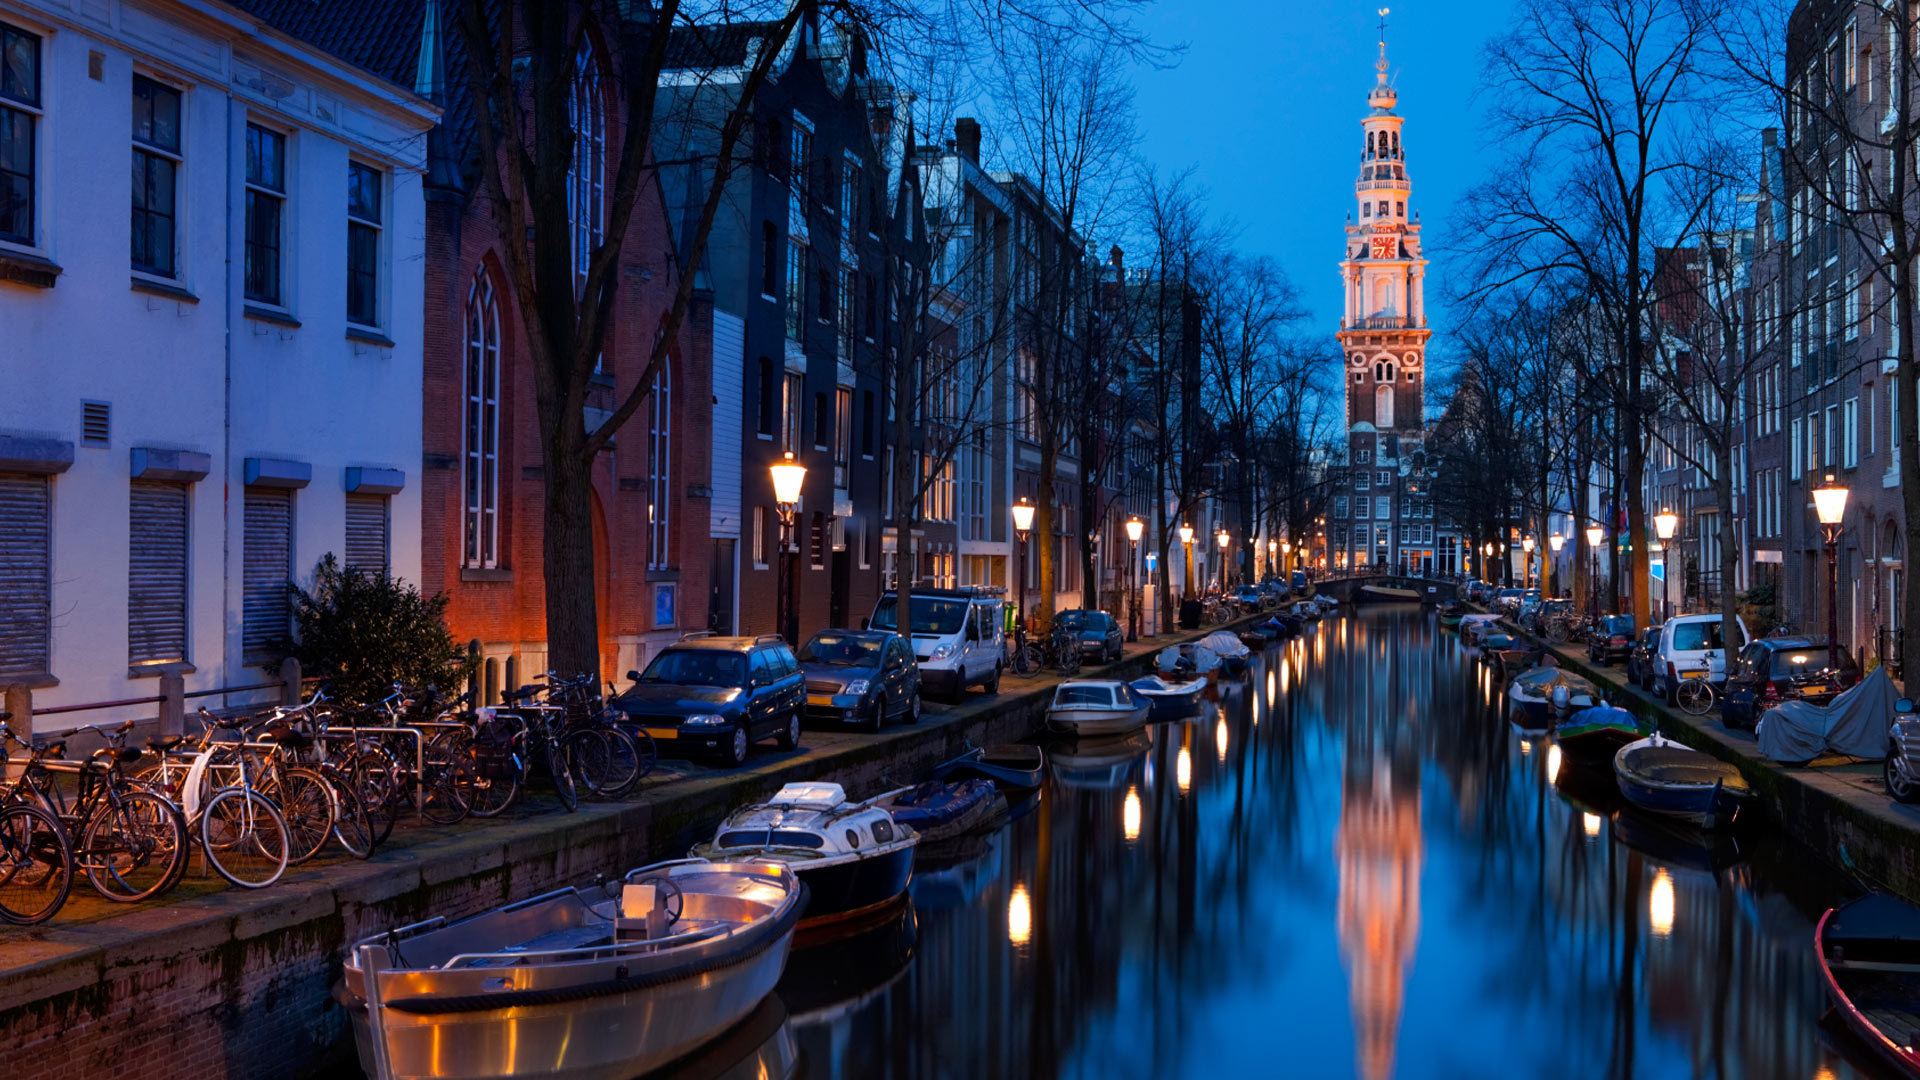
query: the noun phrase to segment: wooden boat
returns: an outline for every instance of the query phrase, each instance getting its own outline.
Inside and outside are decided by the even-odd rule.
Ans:
[[[815,782],[786,784],[766,803],[747,806],[730,814],[717,829],[713,840],[693,846],[692,857],[720,862],[774,862],[789,865],[810,890],[802,930],[861,915],[891,903],[905,891],[911,877],[914,849],[921,839],[913,828],[897,824],[888,811],[870,802],[849,803],[839,784]]]
[[[1360,586],[1355,593],[1355,601],[1366,600],[1384,602],[1419,602],[1423,596],[1417,589],[1370,583]]]
[[[890,813],[896,825],[908,826],[919,834],[923,845],[963,835],[984,825],[998,811],[1003,811],[1005,804],[992,782],[985,779],[974,778],[961,780],[931,780],[877,797],[873,804]]]
[[[1178,683],[1172,683],[1157,675],[1135,680],[1130,684],[1135,693],[1149,701],[1149,720],[1176,719],[1192,715],[1198,708],[1201,695],[1207,687],[1207,680],[1198,678]]]
[[[1124,734],[1144,726],[1149,707],[1148,702],[1123,681],[1104,679],[1070,679],[1059,684],[1047,712],[1047,725],[1055,731],[1080,736]]]
[[[807,887],[789,868],[761,862],[730,863],[686,860],[635,869],[610,889],[560,889],[452,923],[436,918],[362,939],[348,952],[339,996],[352,1018],[361,1064],[374,1080],[424,1076],[464,1078],[565,1077],[581,1080],[620,1080],[667,1065],[708,1042],[752,1013],[778,983],[807,895]]]
[[[1675,818],[1709,830],[1729,825],[1755,795],[1736,766],[1656,734],[1621,747],[1614,756],[1614,768],[1619,789],[1628,802],[1643,810]]]
[[[946,780],[976,777],[989,780],[1004,791],[1023,793],[1037,790],[1045,780],[1045,755],[1040,747],[1023,744],[1001,744],[982,748],[971,748],[959,756],[935,767],[933,774],[934,779]]]
[[[1624,745],[1644,738],[1652,733],[1651,725],[1624,709],[1603,703],[1570,712],[1556,723],[1554,729],[1555,742],[1567,755],[1591,757],[1596,760],[1613,755]]]
[[[1826,911],[1815,930],[1816,953],[1827,991],[1844,1023],[1884,1061],[1907,1077],[1920,1077],[1920,909],[1889,894],[1873,894]]]

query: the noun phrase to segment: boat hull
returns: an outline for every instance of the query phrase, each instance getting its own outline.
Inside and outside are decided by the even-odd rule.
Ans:
[[[1621,747],[1645,737],[1644,731],[1609,724],[1572,727],[1563,724],[1555,728],[1555,740],[1564,754],[1595,759],[1616,754]]]
[[[1036,748],[1031,748],[1031,753],[1007,752],[996,754],[997,747],[983,751],[976,750],[936,767],[933,773],[934,778],[955,780],[977,778],[990,780],[1004,791],[1025,792],[1036,790],[1044,782],[1045,764],[1043,753]]]
[[[1829,953],[1829,931],[1836,917],[1862,901],[1826,911],[1815,929],[1814,941],[1824,989],[1845,1025],[1883,1061],[1903,1075],[1920,1079],[1920,1049],[1897,1042],[1870,1016],[1871,1004],[1862,999],[1862,975],[1850,973],[1835,967]],[[1920,976],[1906,974],[1907,992],[1913,993]],[[1853,959],[1878,959],[1854,956]],[[1869,895],[1865,900],[1877,899]]]
[[[875,910],[895,900],[906,890],[911,879],[916,845],[902,845],[880,854],[817,867],[791,864],[809,890],[809,900],[799,928],[804,931]]]
[[[1144,704],[1130,709],[1049,709],[1047,724],[1053,731],[1080,736],[1119,735],[1139,729],[1146,721],[1148,706]]]
[[[1723,789],[1709,788],[1703,790],[1650,784],[1621,773],[1617,778],[1623,798],[1636,807],[1645,811],[1677,819],[1700,828],[1712,830],[1730,826],[1748,800],[1735,797]]]
[[[1623,797],[1636,808],[1710,830],[1730,826],[1753,795],[1737,771],[1698,751],[1654,737],[1624,746],[1614,756],[1615,779]]]

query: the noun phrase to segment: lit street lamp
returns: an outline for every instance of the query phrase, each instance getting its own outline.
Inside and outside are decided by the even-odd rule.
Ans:
[[[1525,564],[1523,576],[1523,587],[1532,588],[1531,570],[1532,562],[1532,556],[1535,546],[1535,542],[1532,536],[1528,535],[1523,538],[1522,544],[1525,557]]]
[[[1549,536],[1549,545],[1555,558],[1550,562],[1550,572],[1549,591],[1554,595],[1558,596],[1557,579],[1557,557],[1568,539],[1556,531]]]
[[[1128,565],[1129,577],[1128,599],[1129,607],[1129,619],[1128,642],[1138,641],[1139,621],[1139,582],[1138,575],[1139,545],[1143,535],[1144,524],[1137,516],[1129,518],[1124,527],[1131,546]]]
[[[797,463],[792,452],[787,450],[781,460],[773,464],[769,468],[781,530],[778,576],[783,579],[776,582],[776,603],[780,610],[779,619],[780,631],[790,643],[797,643],[797,603],[794,593],[797,575],[790,563],[793,551],[797,512],[807,468]]]
[[[1656,532],[1662,546],[1662,613],[1663,619],[1671,617],[1669,544],[1677,532],[1678,518],[1669,508],[1663,507],[1660,513],[1654,516]]]
[[[1821,524],[1826,556],[1827,582],[1827,626],[1829,645],[1837,651],[1839,647],[1837,632],[1837,546],[1849,493],[1847,488],[1836,483],[1832,474],[1827,474],[1824,485],[1813,490],[1817,518]]]
[[[1277,577],[1282,570],[1276,560],[1276,553],[1279,546],[1278,542],[1272,538],[1267,541],[1268,563],[1270,571]]]
[[[1585,529],[1585,535],[1590,548],[1592,569],[1591,578],[1590,615],[1598,617],[1599,611],[1598,562],[1598,551],[1605,538],[1605,531],[1600,525],[1594,524]]]
[[[1189,523],[1183,523],[1177,530],[1184,552],[1183,566],[1184,564],[1183,600],[1195,590],[1195,582],[1192,547],[1195,531]]]
[[[1217,533],[1216,537],[1221,554],[1221,565],[1220,574],[1221,594],[1225,594],[1227,590],[1227,552],[1231,542],[1231,537],[1227,530],[1223,528]]]
[[[1019,560],[1016,568],[1018,592],[1017,601],[1017,637],[1024,637],[1024,610],[1026,547],[1036,508],[1023,496],[1011,509],[1012,521],[1019,547]]]

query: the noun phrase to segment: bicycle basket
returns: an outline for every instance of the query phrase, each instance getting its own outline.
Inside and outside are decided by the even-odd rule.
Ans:
[[[508,779],[513,773],[513,762],[512,735],[503,724],[493,723],[482,723],[471,743],[471,754],[476,775],[485,779]]]

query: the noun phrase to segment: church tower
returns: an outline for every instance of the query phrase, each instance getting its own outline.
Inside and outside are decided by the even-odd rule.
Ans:
[[[1336,565],[1388,564],[1409,571],[1421,571],[1433,555],[1431,503],[1422,489],[1425,349],[1429,337],[1424,310],[1425,259],[1421,255],[1420,226],[1410,207],[1411,188],[1402,143],[1403,118],[1394,111],[1398,98],[1388,75],[1383,8],[1375,84],[1368,95],[1354,213],[1348,220],[1342,271],[1344,311],[1339,337],[1344,360],[1350,473],[1344,500],[1336,494],[1330,542]]]

